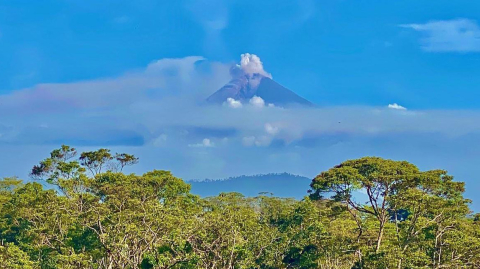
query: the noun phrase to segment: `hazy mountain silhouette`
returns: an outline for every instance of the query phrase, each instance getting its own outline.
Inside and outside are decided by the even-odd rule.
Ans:
[[[278,174],[273,173],[269,174],[263,174],[259,175],[231,177],[226,179],[214,180],[207,179],[205,180],[192,180],[188,182],[192,187],[192,193],[202,196],[202,197],[215,196],[223,192],[239,192],[246,196],[251,197],[257,196],[261,193],[265,193],[269,196],[271,192],[274,196],[283,197],[288,197],[300,199],[307,195],[307,191],[311,182],[311,179],[306,177],[285,173],[280,173]]]

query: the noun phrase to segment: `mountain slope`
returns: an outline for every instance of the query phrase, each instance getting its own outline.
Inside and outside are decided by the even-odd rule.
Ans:
[[[223,192],[238,192],[250,197],[258,196],[261,192],[272,193],[276,196],[281,197],[287,197],[300,199],[307,195],[307,191],[311,182],[311,179],[306,177],[284,173],[279,174],[268,174],[249,176],[242,176],[219,180],[206,180],[200,181],[194,180],[187,182],[192,185],[191,193],[204,197],[215,196]]]
[[[307,100],[301,97],[292,91],[284,87],[270,78],[257,74],[252,75],[245,75],[239,76],[233,79],[227,84],[206,99],[207,103],[222,104],[229,98],[232,98],[243,103],[247,103],[254,96],[260,97],[264,100],[266,104],[273,104],[277,106],[289,106],[294,105],[313,106],[313,104]]]
[[[307,100],[281,85],[268,77],[263,77],[257,89],[256,90],[255,95],[261,97],[267,103],[272,103],[276,105],[281,105],[286,106],[294,104],[310,106],[313,106],[313,104]]]

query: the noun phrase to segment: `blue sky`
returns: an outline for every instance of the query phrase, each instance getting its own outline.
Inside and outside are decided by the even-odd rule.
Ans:
[[[241,53],[250,52],[260,56],[266,67],[279,82],[315,102],[323,105],[346,104],[382,105],[391,102],[397,102],[413,108],[477,108],[480,104],[476,101],[480,96],[476,88],[480,81],[479,53],[472,51],[427,52],[421,48],[421,39],[427,34],[399,26],[403,24],[424,24],[432,20],[477,19],[480,4],[474,1],[356,1],[206,1],[208,4],[192,1],[0,1],[0,54],[1,82],[0,89],[3,93],[45,82],[66,82],[118,75],[128,70],[140,68],[157,59],[200,55],[212,60],[225,62],[236,61]],[[477,39],[480,32],[477,27]]]
[[[467,196],[472,198],[480,185],[477,181],[480,146],[480,25],[479,4],[475,1],[247,1],[152,1],[148,0],[126,1],[22,1],[0,0],[0,152],[1,176],[19,175],[25,178],[28,168],[64,142],[85,149],[109,146],[115,150],[136,153],[142,160],[139,170],[168,169],[185,178],[210,178],[283,171],[311,176],[346,159],[370,155],[409,160],[424,169],[445,168],[467,183]],[[262,109],[246,106],[239,110],[224,108],[198,108],[195,103],[215,91],[229,80],[228,68],[247,52],[257,54],[274,80],[320,106],[315,110]],[[396,103],[407,110],[389,109],[386,105]],[[480,201],[474,200],[475,208],[480,208]]]

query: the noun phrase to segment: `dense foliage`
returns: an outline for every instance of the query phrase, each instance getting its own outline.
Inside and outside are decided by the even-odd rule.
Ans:
[[[36,182],[25,184],[15,178],[0,179],[0,268],[264,268],[480,268],[480,216],[471,215],[468,207],[469,201],[463,198],[464,184],[456,181],[443,170],[421,171],[413,164],[369,157],[345,162],[317,176],[311,183],[310,196],[300,201],[263,195],[253,198],[247,198],[238,193],[226,193],[203,199],[190,193],[190,185],[166,171],[154,171],[139,175],[122,173],[123,167],[137,163],[138,159],[130,154],[112,154],[106,149],[78,154],[74,148],[63,146],[32,169],[31,176],[55,185],[54,189],[46,190]]]

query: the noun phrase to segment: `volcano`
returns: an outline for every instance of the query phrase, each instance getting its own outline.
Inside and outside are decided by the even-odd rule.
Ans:
[[[256,82],[252,84],[251,79],[246,76],[234,79],[207,98],[207,103],[223,104],[228,98],[232,98],[243,103],[247,103],[252,97],[256,96],[262,98],[266,103],[284,107],[293,105],[314,106],[311,102],[305,99],[271,79],[267,77],[265,77],[255,74],[258,78],[255,78]]]
[[[254,96],[262,98],[265,104],[272,104],[276,106],[286,107],[291,106],[314,106],[311,102],[301,97],[292,91],[284,87],[272,79],[270,74],[264,71],[262,63],[256,54],[241,54],[241,64],[234,65],[230,70],[232,80],[206,99],[207,103],[216,104],[222,104],[231,98],[242,103],[248,103]]]

